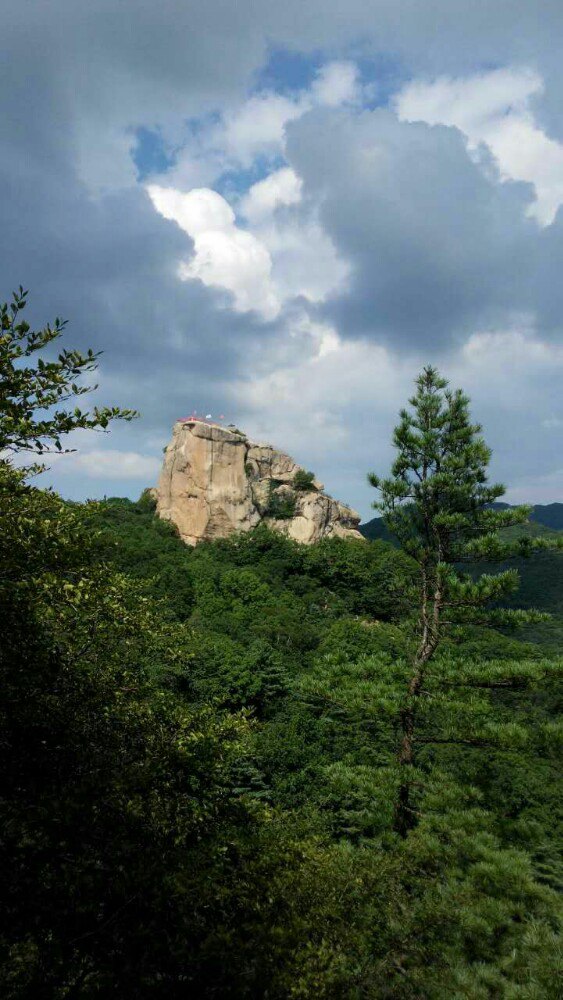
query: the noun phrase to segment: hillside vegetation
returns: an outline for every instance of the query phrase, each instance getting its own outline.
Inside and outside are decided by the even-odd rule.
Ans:
[[[508,607],[538,608],[552,614],[554,621],[531,627],[526,631],[526,638],[535,638],[554,646],[563,640],[563,550],[557,549],[536,552],[533,557],[516,559],[493,568],[507,569],[512,565],[519,573],[519,586],[517,592],[504,598]],[[550,505],[532,507],[529,523],[513,528],[504,529],[504,536],[508,538],[519,536],[552,539],[563,538],[563,504],[554,503]],[[387,542],[394,545],[398,544],[386,526],[383,519],[378,516],[360,527],[361,532],[367,539]],[[479,569],[489,571],[493,569],[492,565],[483,564]],[[498,505],[505,509],[510,509],[508,505]]]
[[[21,320],[24,290],[0,312],[0,452],[0,630],[1,826],[0,995],[10,1000],[116,997],[296,1000],[534,1000],[558,998],[561,969],[561,661],[542,640],[543,616],[513,607],[517,574],[495,570],[536,543],[518,534],[526,510],[490,509],[501,488],[486,484],[487,449],[468,417],[468,401],[428,367],[394,437],[399,455],[387,480],[372,476],[403,546],[333,538],[304,547],[264,528],[190,548],[155,513],[149,496],[75,504],[33,485],[33,468],[18,469],[5,455],[62,449],[67,432],[133,418],[130,410],[65,408],[65,398],[81,394],[80,375],[95,369],[95,356],[63,351],[54,361],[33,361],[34,353],[61,335],[60,325],[34,334]],[[459,565],[475,558],[496,573],[461,573]]]

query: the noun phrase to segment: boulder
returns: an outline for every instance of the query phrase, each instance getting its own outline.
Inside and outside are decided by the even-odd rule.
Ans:
[[[308,490],[295,490],[292,485],[295,473],[301,469],[290,456],[268,445],[250,442],[243,433],[201,420],[192,419],[175,423],[172,440],[167,448],[156,494],[158,516],[173,522],[186,543],[194,546],[198,541],[229,537],[234,533],[248,531],[261,522],[297,541],[309,544],[329,536],[361,538],[358,528],[360,517],[355,511],[324,494],[322,484],[315,479]]]

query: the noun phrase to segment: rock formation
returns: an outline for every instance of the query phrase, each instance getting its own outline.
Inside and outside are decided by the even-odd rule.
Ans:
[[[199,541],[226,537],[236,532],[248,531],[261,522],[299,542],[310,543],[327,536],[362,538],[357,528],[361,518],[356,512],[323,493],[323,484],[312,478],[286,454],[266,445],[252,443],[239,431],[195,419],[175,423],[172,440],[166,449],[163,467],[156,492],[158,515],[176,524],[183,541],[193,546]]]

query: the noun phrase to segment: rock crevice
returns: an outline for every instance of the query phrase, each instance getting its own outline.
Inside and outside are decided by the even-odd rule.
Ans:
[[[295,540],[308,544],[329,536],[361,538],[358,528],[360,517],[356,512],[325,494],[322,483],[315,479],[304,489],[295,485],[296,472],[305,472],[290,456],[270,446],[251,442],[240,431],[194,419],[176,423],[171,441],[166,449],[163,467],[156,492],[157,512],[161,518],[173,521],[186,544],[194,545],[201,541],[227,537],[234,533],[248,531],[261,522]]]

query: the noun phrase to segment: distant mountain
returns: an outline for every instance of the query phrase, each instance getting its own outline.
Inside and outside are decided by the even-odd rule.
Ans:
[[[563,613],[563,550],[539,551],[531,559],[518,559],[502,565],[489,566],[482,564],[480,570],[486,572],[496,572],[500,569],[515,568],[520,572],[520,588],[506,603],[515,607],[535,607],[555,615],[560,623]],[[553,535],[563,530],[563,503],[555,503],[547,505],[534,505],[529,524],[504,530],[510,535],[528,534],[533,537]],[[371,540],[377,539],[397,544],[385,526],[382,518],[375,518],[358,528],[365,537]],[[563,625],[560,624],[557,639],[560,646],[563,636]],[[499,503],[495,507],[505,509],[512,505]]]
[[[359,530],[364,537],[370,540],[381,540],[390,542],[395,545],[395,540],[388,530],[382,517],[375,517],[364,524],[360,524]]]
[[[556,531],[563,530],[563,503],[556,502],[546,505],[534,505],[529,521],[539,524]],[[393,542],[393,539],[386,527],[381,517],[377,517],[361,525],[359,529],[363,536],[371,540],[378,539]],[[500,502],[492,505],[499,509],[507,509],[512,505]]]
[[[530,520],[553,530],[563,530],[563,503],[556,502],[546,505],[534,505]],[[494,506],[504,508],[510,507],[512,505],[500,503]]]

